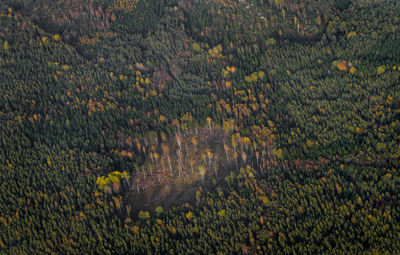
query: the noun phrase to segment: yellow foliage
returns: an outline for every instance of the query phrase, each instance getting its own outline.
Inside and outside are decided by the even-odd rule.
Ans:
[[[111,173],[107,176],[111,177],[109,176],[114,176],[118,177],[122,176],[122,173],[118,171],[115,171]]]
[[[110,183],[110,179],[107,177],[103,176],[99,176],[96,181],[96,184],[99,185],[99,189],[100,188]]]
[[[123,171],[122,175],[121,173],[121,178],[129,178],[130,177],[128,173],[125,171]]]
[[[177,231],[175,227],[172,227],[171,231],[173,235],[175,235]]]
[[[114,0],[112,7],[114,9],[124,11],[134,11],[132,10],[136,9],[136,5],[138,2],[138,0]]]
[[[306,140],[308,141],[306,143],[307,147],[311,148],[314,144],[314,142],[310,140]]]
[[[249,83],[253,82],[252,81],[252,78],[249,76],[245,76],[245,81]]]
[[[357,35],[358,34],[354,31],[352,31],[348,33],[347,37],[348,39],[352,37]]]
[[[383,74],[386,70],[385,66],[382,65],[378,67],[377,70],[377,74],[379,75]]]
[[[261,80],[265,77],[265,73],[263,71],[259,71],[258,76]]]
[[[22,116],[18,116],[14,119],[17,120],[21,125],[22,121]]]
[[[5,51],[9,50],[9,45],[8,41],[5,41],[4,44],[4,50],[7,50]]]
[[[218,44],[216,47],[219,53],[222,52],[222,48],[223,49],[221,44]]]
[[[59,34],[55,34],[53,37],[55,41],[60,41],[61,39],[61,38]]]
[[[386,101],[389,105],[392,104],[393,100],[393,97],[389,95],[388,94]]]
[[[69,70],[70,67],[67,65],[62,65],[61,68],[66,71]]]
[[[42,42],[46,44],[48,42],[48,38],[46,37],[42,37]]]
[[[336,186],[336,189],[339,195],[340,194],[342,193],[342,187],[338,184],[334,185]]]
[[[195,51],[200,52],[201,50],[201,48],[199,44],[198,43],[194,43],[193,42],[192,47]]]
[[[246,146],[247,145],[251,144],[251,140],[247,137],[245,137],[243,138],[243,142]]]
[[[134,233],[137,233],[139,230],[139,228],[136,224],[132,229]]]
[[[109,180],[113,183],[119,183],[120,181],[120,177],[122,177],[122,173],[118,172],[120,171],[116,171],[111,173],[108,175]]]
[[[219,211],[218,214],[219,217],[224,217],[226,213],[225,209],[223,209]]]
[[[249,179],[250,178],[255,178],[254,174],[252,172],[248,172]],[[248,166],[248,165],[247,164],[247,166]]]
[[[210,55],[214,56],[217,56],[219,53],[219,51],[217,47],[214,47],[212,50],[212,54]]]
[[[252,81],[257,81],[258,77],[258,73],[256,72],[255,72],[251,74],[251,77]]]
[[[262,201],[264,205],[268,205],[270,202],[270,201],[267,196],[262,196]]]
[[[356,68],[352,66],[349,71],[352,75],[354,75],[356,71]]]
[[[190,210],[186,215],[186,218],[190,220],[193,216],[193,214]]]
[[[279,159],[281,159],[283,157],[283,153],[282,149],[273,149],[273,155]]]

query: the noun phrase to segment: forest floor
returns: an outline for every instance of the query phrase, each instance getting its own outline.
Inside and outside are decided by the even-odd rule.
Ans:
[[[217,176],[211,173],[205,178],[204,185],[199,178],[194,178],[193,183],[188,183],[172,181],[167,178],[165,182],[159,183],[154,183],[139,193],[140,192],[135,191],[129,194],[128,199],[132,207],[132,212],[137,213],[141,210],[151,211],[158,206],[160,206],[165,210],[173,206],[177,206],[186,203],[195,204],[196,200],[196,193],[198,190],[205,191],[220,187],[220,186],[224,185],[225,179],[232,171],[237,171],[233,163],[232,167],[220,168]]]
[[[148,171],[145,173],[139,173],[132,179],[132,191],[125,197],[125,201],[130,204],[133,212],[138,212],[141,210],[153,210],[156,206],[161,206],[165,209],[184,203],[194,203],[196,200],[196,191],[201,190],[209,190],[224,184],[225,178],[233,171],[239,170],[232,158],[228,161],[224,148],[224,142],[228,144],[229,138],[221,129],[211,128],[204,128],[195,133],[193,132],[182,136],[182,148],[183,166],[180,176],[178,171],[179,163],[178,157],[176,151],[180,150],[175,140],[171,140],[167,142],[170,149],[170,158],[172,169],[172,176],[167,162],[164,162],[164,168],[160,162],[154,163],[150,158],[146,159],[144,165],[155,165],[154,169],[150,175]],[[203,182],[199,170],[199,166],[205,166],[206,170]],[[192,142],[192,136],[195,136],[198,142],[196,149]],[[212,153],[211,160],[208,156],[207,151]],[[192,166],[189,164],[192,160]]]

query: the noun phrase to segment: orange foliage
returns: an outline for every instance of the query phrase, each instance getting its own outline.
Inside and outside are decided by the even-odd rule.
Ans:
[[[343,71],[347,71],[348,69],[346,65],[346,61],[342,61],[338,63],[337,66],[339,70]]]

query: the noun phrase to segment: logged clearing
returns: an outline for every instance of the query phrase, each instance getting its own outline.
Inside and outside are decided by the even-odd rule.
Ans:
[[[228,146],[228,142],[230,138],[223,130],[214,128],[203,128],[203,129],[185,134],[176,134],[174,138],[167,141],[162,145],[160,149],[150,154],[143,165],[143,171],[137,173],[135,177],[131,179],[132,190],[127,197],[133,211],[146,210],[151,210],[158,206],[166,208],[186,202],[190,203],[196,201],[196,191],[211,188],[221,184],[226,176],[237,169],[234,162],[236,160],[230,156],[232,146]],[[239,165],[245,161],[240,160],[236,157]]]

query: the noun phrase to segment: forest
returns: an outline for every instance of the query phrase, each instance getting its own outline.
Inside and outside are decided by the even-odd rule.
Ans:
[[[400,249],[400,2],[395,0],[28,0],[0,0],[0,254],[399,254]]]

